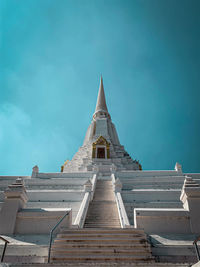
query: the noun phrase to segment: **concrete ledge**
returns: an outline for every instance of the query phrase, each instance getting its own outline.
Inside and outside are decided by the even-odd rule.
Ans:
[[[43,263],[45,258],[46,256],[47,258],[48,250],[49,238],[49,234],[47,235],[24,235],[2,236],[5,238],[10,242],[7,247],[5,256],[4,261],[5,262],[22,263]],[[4,247],[4,243],[0,241],[0,255],[2,255],[3,247]]]
[[[145,202],[162,201],[169,202],[167,201],[171,202],[180,201],[180,198],[181,190],[175,189],[168,190],[160,189],[133,189],[135,190],[127,191],[123,191],[122,189],[121,195],[122,193],[122,198],[124,201],[125,202],[131,202],[135,201],[140,202],[138,201]]]
[[[72,172],[60,172],[56,173],[38,173],[36,178],[48,178],[46,179],[51,178],[71,178],[75,177],[80,179],[83,178],[91,178],[93,174],[93,172],[84,172],[86,173],[82,172],[81,173],[79,172],[74,173]]]
[[[57,189],[59,190],[27,190],[27,193],[29,201],[61,201],[63,200],[68,201],[66,200],[73,201],[82,201],[82,200],[84,196],[85,192],[81,190],[61,190]]]
[[[137,208],[135,209],[134,210],[134,223],[135,227],[144,228],[145,232],[148,233],[181,233],[190,234],[191,232],[190,227],[190,223],[189,212],[184,210],[185,209],[163,209],[141,208]]]
[[[180,175],[177,171],[173,170],[162,170],[164,171],[159,170],[145,171],[131,171],[133,170],[127,171],[128,170],[124,171],[116,172],[116,177],[123,178],[123,177],[126,178],[143,177],[148,177],[165,176],[180,176]]]
[[[159,262],[184,262],[193,263],[197,261],[197,258],[193,244],[194,239],[195,240],[196,236],[193,234],[186,235],[184,234],[161,234],[159,235],[150,235],[149,238],[150,242],[152,246],[152,253],[156,258]]]
[[[0,176],[0,180],[14,180],[14,182],[17,178],[21,177],[19,178],[26,179],[31,179],[31,176],[23,176],[17,175],[19,176]]]
[[[61,227],[65,226],[66,227],[70,227],[72,223],[72,210],[70,209],[26,209],[28,210],[23,210],[17,213],[16,223],[15,226],[15,231],[14,229],[15,234],[49,234],[51,229],[52,229],[67,212],[68,210],[69,214],[63,221],[55,232],[56,234],[60,228]]]
[[[191,266],[193,267],[200,267],[200,261],[195,264]]]

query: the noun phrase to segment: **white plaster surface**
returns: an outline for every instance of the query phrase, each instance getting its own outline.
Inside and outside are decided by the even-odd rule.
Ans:
[[[140,228],[144,228],[146,233],[183,233],[187,234],[191,233],[189,215],[188,211],[186,211],[183,209],[161,209],[141,208],[138,208],[134,209],[134,223],[135,227]]]
[[[37,235],[33,234],[35,235],[17,235],[9,236],[3,235],[3,237],[9,241],[9,243],[7,247],[5,257],[5,261],[10,262],[44,262],[44,257],[46,257],[48,253],[49,235],[50,234],[46,235],[39,234],[41,235]],[[3,250],[4,242],[0,241],[0,255],[2,254]]]
[[[15,234],[46,234],[50,233],[51,230],[68,211],[69,213],[59,226],[56,231],[57,232],[59,231],[60,227],[65,227],[69,228],[71,226],[72,222],[71,213],[71,209],[63,209],[55,208],[57,209],[52,209],[48,208],[50,209],[25,209],[18,212],[16,220],[15,229]]]

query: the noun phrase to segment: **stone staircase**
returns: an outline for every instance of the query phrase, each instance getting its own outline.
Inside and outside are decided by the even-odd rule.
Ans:
[[[90,229],[84,228],[82,229],[65,229],[60,233],[57,236],[52,247],[51,262],[55,263],[62,262],[78,262],[76,263],[85,262],[106,262],[110,263],[115,262],[130,262],[128,263],[137,262],[154,262],[154,259],[151,254],[151,250],[150,246],[147,241],[146,236],[143,230],[133,229],[114,229],[102,228]]]
[[[110,176],[106,177],[104,176],[102,180],[97,180],[96,188],[93,199],[90,204],[83,229],[63,229],[57,236],[52,247],[51,258],[52,263],[72,262],[103,263],[108,263],[108,264],[120,262],[125,262],[129,263],[138,262],[150,263],[155,261],[151,254],[151,248],[147,241],[146,235],[143,230],[131,228],[125,229],[120,228],[120,223],[111,180]]]
[[[89,206],[88,212],[86,218],[84,227],[87,228],[120,228],[120,224],[118,212],[117,207],[115,200],[115,196],[113,190],[112,181],[107,179],[110,179],[110,177],[105,177],[103,178],[107,180],[97,180],[96,189],[94,195],[94,197]]]

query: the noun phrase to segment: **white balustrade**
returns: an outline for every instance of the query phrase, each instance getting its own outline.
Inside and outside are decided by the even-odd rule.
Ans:
[[[119,217],[121,226],[123,228],[130,228],[131,226],[129,222],[129,221],[124,205],[121,195],[120,191],[119,193],[119,179],[116,180],[114,173],[112,173],[111,176],[112,181],[113,185],[113,190],[114,188],[116,202],[118,210]],[[118,183],[116,183],[117,181]]]
[[[93,197],[95,191],[97,179],[97,174],[94,174],[91,180],[91,185],[92,183],[91,189],[86,191],[84,196],[80,207],[78,213],[74,222],[73,227],[82,228],[83,228],[84,224],[88,209],[90,201],[94,198]]]

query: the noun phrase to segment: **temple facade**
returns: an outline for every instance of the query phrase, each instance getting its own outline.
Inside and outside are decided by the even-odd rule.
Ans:
[[[34,166],[31,176],[0,176],[0,235],[9,242],[4,260],[6,262],[43,263],[48,260],[53,263],[62,262],[81,262],[89,264],[91,262],[121,262],[121,267],[125,262],[133,265],[137,262],[141,262],[145,266],[162,266],[162,262],[167,262],[173,266],[186,266],[197,261],[193,242],[200,234],[200,173],[183,173],[181,165],[177,162],[173,170],[143,171],[140,163],[131,157],[121,144],[115,127],[107,108],[102,76],[101,76],[96,108],[82,145],[74,156],[71,161],[66,161],[61,167],[61,171],[53,173],[41,173],[38,166]],[[55,229],[52,247],[48,258],[49,240],[49,234],[53,227],[59,223],[62,218],[61,223]],[[3,243],[0,243],[0,248],[3,252]],[[77,246],[73,245],[76,240]],[[176,263],[181,265],[172,265]]]

